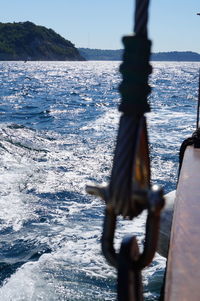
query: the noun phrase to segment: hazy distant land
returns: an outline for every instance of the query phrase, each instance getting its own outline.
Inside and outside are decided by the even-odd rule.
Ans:
[[[118,50],[108,50],[94,49],[84,48],[80,48],[78,49],[81,55],[87,60],[115,60],[117,61],[122,60],[123,51],[122,49]],[[177,51],[173,51],[171,52],[165,52],[153,53],[151,56],[151,60],[154,61],[200,61],[200,54],[190,51],[179,52]]]

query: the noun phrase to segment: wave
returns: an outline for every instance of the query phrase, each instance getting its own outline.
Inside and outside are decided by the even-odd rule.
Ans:
[[[84,186],[90,182],[100,183],[109,181],[113,154],[119,119],[117,108],[120,97],[117,91],[121,76],[116,72],[119,62],[50,62],[30,62],[25,66],[19,62],[5,62],[0,73],[1,95],[0,112],[1,116],[0,127],[0,226],[0,268],[0,300],[16,300],[112,300],[116,300],[115,283],[115,271],[108,266],[101,254],[100,245],[104,208],[104,204],[99,200],[86,195]],[[166,192],[173,190],[176,184],[176,174],[178,167],[178,152],[182,140],[190,134],[195,126],[197,89],[197,75],[198,64],[193,63],[189,64],[183,63],[177,64],[169,63],[154,63],[154,72],[151,77],[153,89],[150,99],[152,112],[147,114],[152,168],[152,182],[163,186]],[[146,300],[157,299],[165,267],[165,259],[157,255],[151,266],[143,272]],[[123,236],[134,232],[142,245],[146,214],[131,222],[120,220],[116,238],[117,249]]]

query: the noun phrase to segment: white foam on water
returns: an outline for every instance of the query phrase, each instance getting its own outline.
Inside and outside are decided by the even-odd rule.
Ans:
[[[23,300],[29,301],[38,300],[89,300],[116,300],[115,286],[116,272],[106,262],[101,253],[100,241],[101,237],[104,205],[101,200],[86,195],[85,186],[91,182],[100,183],[109,181],[112,164],[112,159],[120,114],[116,111],[120,98],[116,88],[121,78],[117,72],[120,62],[64,62],[36,63],[28,62],[24,71],[20,63],[6,63],[7,81],[0,76],[5,102],[2,117],[11,116],[1,125],[0,136],[0,214],[1,230],[12,229],[10,239],[15,238],[9,242],[9,232],[6,236],[8,247],[12,248],[18,240],[22,239],[22,245],[16,245],[19,249],[34,242],[31,250],[42,255],[35,261],[26,255],[27,260],[4,281],[0,289],[0,300],[10,301]],[[175,182],[178,150],[183,137],[189,135],[193,129],[195,98],[197,94],[195,90],[197,78],[195,76],[198,64],[186,64],[162,63],[154,63],[154,73],[150,79],[154,88],[150,100],[152,104],[152,112],[147,114],[152,158],[152,177],[154,182],[170,186]],[[143,275],[147,300],[155,298],[162,281],[165,264],[165,259],[157,255],[149,268],[144,270]],[[123,236],[129,234],[137,235],[141,250],[144,236],[146,212],[132,222],[119,220],[116,233],[115,246],[118,251]],[[33,109],[44,114],[23,115]],[[1,259],[7,262],[6,254],[1,254]],[[44,254],[49,247],[51,253]],[[15,126],[12,121],[15,115]]]

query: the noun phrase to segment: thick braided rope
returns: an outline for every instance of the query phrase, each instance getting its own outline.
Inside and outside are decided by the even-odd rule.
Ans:
[[[148,16],[148,12],[149,0],[136,0],[135,18],[135,20],[134,33],[137,35],[147,36],[147,28]]]
[[[140,205],[132,201],[132,183],[133,163],[135,155],[137,142],[139,137],[139,129],[144,113],[150,111],[147,101],[147,97],[150,92],[150,88],[148,84],[148,76],[151,72],[151,66],[149,65],[150,47],[151,42],[147,40],[147,15],[149,0],[136,0],[135,19],[135,36],[130,36],[124,37],[123,41],[125,48],[123,59],[123,62],[120,68],[123,78],[119,88],[122,98],[122,99],[119,109],[123,114],[120,119],[120,122],[114,158],[109,191],[110,193],[110,201],[115,209],[115,213],[121,215],[126,216],[131,218],[138,215],[141,211]]]

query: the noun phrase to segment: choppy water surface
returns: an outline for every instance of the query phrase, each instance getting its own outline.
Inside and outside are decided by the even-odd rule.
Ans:
[[[108,266],[101,254],[100,243],[104,206],[100,200],[89,197],[85,192],[85,185],[93,181],[100,183],[109,180],[112,156],[119,117],[117,107],[120,99],[117,89],[121,77],[118,72],[119,62],[0,62],[0,245],[0,300],[24,300],[28,301],[41,300],[49,301],[58,300],[116,300],[115,285],[116,274],[114,269]],[[199,63],[158,63],[153,64],[154,72],[150,80],[153,90],[150,99],[152,110],[148,115],[148,120],[152,165],[152,181],[164,187],[165,193],[175,189],[178,163],[178,153],[181,141],[190,135],[195,128],[198,73]],[[144,279],[146,300],[157,300],[162,282],[165,264],[165,259],[157,255],[151,266],[144,271]],[[116,246],[125,234],[134,232],[141,240],[143,236],[145,217],[144,215],[132,222],[120,222],[116,240]]]

